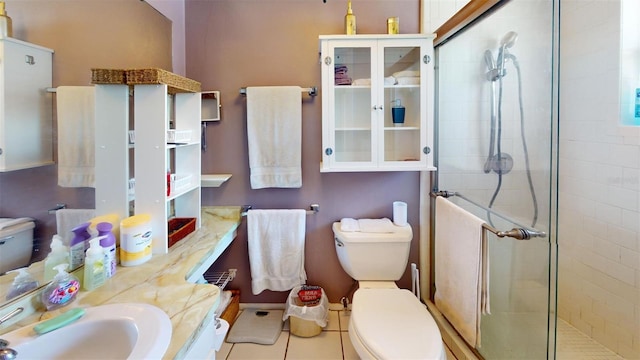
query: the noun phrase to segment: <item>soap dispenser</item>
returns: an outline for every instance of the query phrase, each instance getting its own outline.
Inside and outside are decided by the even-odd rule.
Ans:
[[[86,254],[84,269],[83,289],[90,291],[104,284],[105,280],[104,249],[100,245],[101,238],[97,237],[90,240],[90,246]]]
[[[44,267],[44,281],[47,282],[51,280],[55,275],[57,273],[54,269],[54,267],[60,264],[69,264],[69,251],[67,247],[63,244],[61,235],[56,234],[52,236],[51,246],[50,244],[51,251],[45,260]]]
[[[21,268],[9,271],[6,273],[18,272],[6,296],[6,301],[14,298],[31,290],[36,289],[39,285],[38,281],[36,280],[28,273],[27,268]]]
[[[355,35],[356,33],[356,18],[352,11],[351,0],[349,0],[348,3],[348,8],[347,13],[345,16],[345,34],[350,35]]]
[[[115,273],[117,264],[116,249],[116,243],[115,236],[112,231],[113,227],[111,223],[107,222],[100,222],[96,227],[98,234],[98,239],[100,239],[100,246],[103,248],[104,256],[105,276],[107,279],[112,277]]]
[[[71,230],[74,234],[74,236],[70,242],[70,264],[72,270],[78,267],[83,264],[86,250],[87,246],[86,242],[91,236],[88,229],[90,222],[80,224]]]
[[[66,272],[69,264],[61,264],[54,267],[57,272],[50,284],[46,287],[42,293],[41,298],[42,302],[48,311],[53,310],[68,304],[75,299],[80,287],[80,281],[74,276]]]

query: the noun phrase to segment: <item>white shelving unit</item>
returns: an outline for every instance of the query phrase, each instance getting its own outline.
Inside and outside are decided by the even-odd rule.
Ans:
[[[323,100],[323,157],[321,167],[321,172],[390,171],[410,171],[433,170],[433,112],[434,92],[432,35],[417,34],[413,35],[340,35],[320,36],[321,48]],[[404,123],[400,125],[393,124],[391,109],[395,100],[400,100],[405,109]],[[399,72],[413,76],[393,77]]]
[[[169,249],[169,230],[168,219],[175,218],[196,218],[196,230],[201,226],[201,151],[200,146],[201,92],[182,92],[161,83],[128,85],[123,83],[115,84],[97,83],[96,88],[96,210],[98,214],[116,213],[123,219],[134,214],[150,214],[152,221],[153,253],[167,253]],[[168,131],[173,131],[180,137],[176,142],[168,143]],[[131,178],[135,178],[135,194],[132,199],[128,185]],[[134,144],[129,143],[129,131],[135,134]],[[167,170],[174,174],[173,181],[168,181]],[[100,76],[94,73],[94,77],[101,81]],[[165,71],[158,76],[168,76]],[[131,105],[134,109],[131,120]]]
[[[53,50],[26,42],[11,38],[2,38],[0,44],[0,172],[23,169],[53,164],[52,94],[48,93],[46,89],[52,87],[52,58]]]
[[[201,193],[200,184],[201,162],[200,143],[201,93],[178,93],[168,96],[168,86],[163,85],[134,85],[134,126],[136,133],[135,156],[135,176],[136,180],[135,201],[135,212],[139,214],[146,213],[151,215],[153,234],[153,253],[166,253],[168,249],[168,219],[172,217],[187,217],[196,218],[196,229],[200,228]],[[167,144],[167,133],[170,129],[191,132],[190,140],[186,143]],[[167,169],[178,178],[168,194]],[[179,185],[180,179],[187,179],[184,184]]]

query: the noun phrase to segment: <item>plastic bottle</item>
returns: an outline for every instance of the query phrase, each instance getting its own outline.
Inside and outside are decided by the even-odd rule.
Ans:
[[[85,252],[87,248],[86,242],[91,236],[88,231],[88,228],[91,222],[87,222],[79,225],[72,229],[74,236],[70,242],[70,263],[71,269],[75,269],[84,263]]]
[[[636,120],[640,120],[640,88],[636,88],[635,91],[635,108],[634,113]]]
[[[6,296],[6,301],[14,298],[31,290],[36,289],[39,285],[38,281],[31,276],[28,272],[26,267],[13,270],[9,271],[6,273],[18,272],[11,285]]]
[[[111,278],[116,272],[117,261],[116,254],[116,242],[115,237],[112,231],[112,224],[107,222],[102,222],[95,226],[98,231],[98,239],[100,239],[100,245],[104,250],[105,278]]]
[[[120,226],[121,243],[120,244],[120,264],[123,266],[135,266],[143,263],[149,260],[152,255],[152,240],[151,217],[147,214],[138,214],[122,220]]]
[[[106,278],[105,276],[104,251],[100,244],[100,238],[97,237],[90,240],[90,246],[86,254],[84,269],[83,289],[89,291],[95,289],[104,284]]]
[[[45,260],[44,267],[44,281],[47,282],[53,279],[53,278],[57,272],[54,269],[54,267],[60,264],[69,264],[69,249],[63,244],[61,235],[55,234],[52,238],[51,244],[50,245],[51,251]]]
[[[9,37],[9,38],[13,36],[12,27],[12,19],[8,15],[5,9],[5,2],[0,0],[0,38],[5,38]]]
[[[68,304],[69,303],[74,300],[80,287],[80,281],[74,276],[66,272],[69,264],[61,264],[54,267],[54,269],[58,272],[48,286],[43,290],[41,297],[42,302],[48,310],[53,310]]]
[[[348,8],[347,13],[345,16],[345,34],[350,35],[355,35],[356,33],[356,18],[354,14],[353,13],[351,5],[351,1],[349,0],[348,3]]]

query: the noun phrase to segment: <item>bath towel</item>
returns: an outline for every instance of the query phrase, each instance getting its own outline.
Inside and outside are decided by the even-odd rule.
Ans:
[[[301,88],[296,86],[283,86],[279,87],[247,87],[247,129],[250,171],[251,169],[250,181],[252,189],[271,188],[300,188],[302,184],[301,157],[301,139],[302,135],[301,114]]]
[[[396,231],[396,226],[392,223],[390,219],[386,218],[381,218],[379,219],[358,219],[358,225],[361,232],[370,233],[392,233]]]
[[[304,253],[306,218],[306,211],[301,209],[293,209],[289,210],[248,210],[247,218],[248,245],[253,294],[257,295],[264,290],[283,291],[289,290],[306,282],[306,273],[304,267]]]
[[[483,227],[484,221],[442,197],[436,197],[435,258],[435,303],[438,308],[468,343],[473,347],[480,346],[480,324],[481,314],[490,313],[488,291],[488,262],[485,232]]]
[[[56,92],[58,147],[58,185],[62,187],[95,187],[95,182],[95,98],[94,86],[58,86]]]

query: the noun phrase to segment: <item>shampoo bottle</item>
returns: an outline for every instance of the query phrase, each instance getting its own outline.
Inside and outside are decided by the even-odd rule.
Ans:
[[[55,234],[52,239],[50,247],[51,251],[45,260],[44,267],[44,281],[47,282],[53,279],[53,278],[57,272],[54,267],[60,264],[69,264],[69,251],[67,247],[63,244],[61,236]]]
[[[38,287],[39,285],[38,281],[36,280],[28,273],[26,268],[20,268],[15,270],[9,271],[6,273],[18,272],[6,296],[6,301],[14,298]]]
[[[634,113],[636,121],[640,120],[640,88],[636,88],[635,91],[635,108]]]
[[[101,222],[95,227],[98,231],[98,239],[100,239],[100,245],[103,249],[104,253],[105,277],[110,278],[115,274],[116,270],[117,261],[116,256],[116,242],[115,237],[111,230],[112,230],[112,224],[107,222]]]
[[[86,242],[91,236],[88,231],[88,228],[91,222],[87,222],[79,225],[72,229],[74,236],[70,242],[70,265],[72,270],[83,264],[85,255],[86,246]]]
[[[349,0],[348,3],[348,8],[347,13],[345,16],[345,34],[350,35],[355,35],[356,33],[356,18],[352,11],[351,0]]]
[[[56,309],[65,305],[74,300],[80,287],[79,280],[74,276],[66,272],[68,264],[60,264],[55,267],[55,269],[58,273],[54,277],[50,284],[43,290],[41,297],[42,302],[46,307],[48,311]]]
[[[84,267],[84,275],[83,290],[92,290],[104,284],[105,280],[104,251],[99,242],[101,238],[95,238],[90,241],[90,248],[87,250]]]

